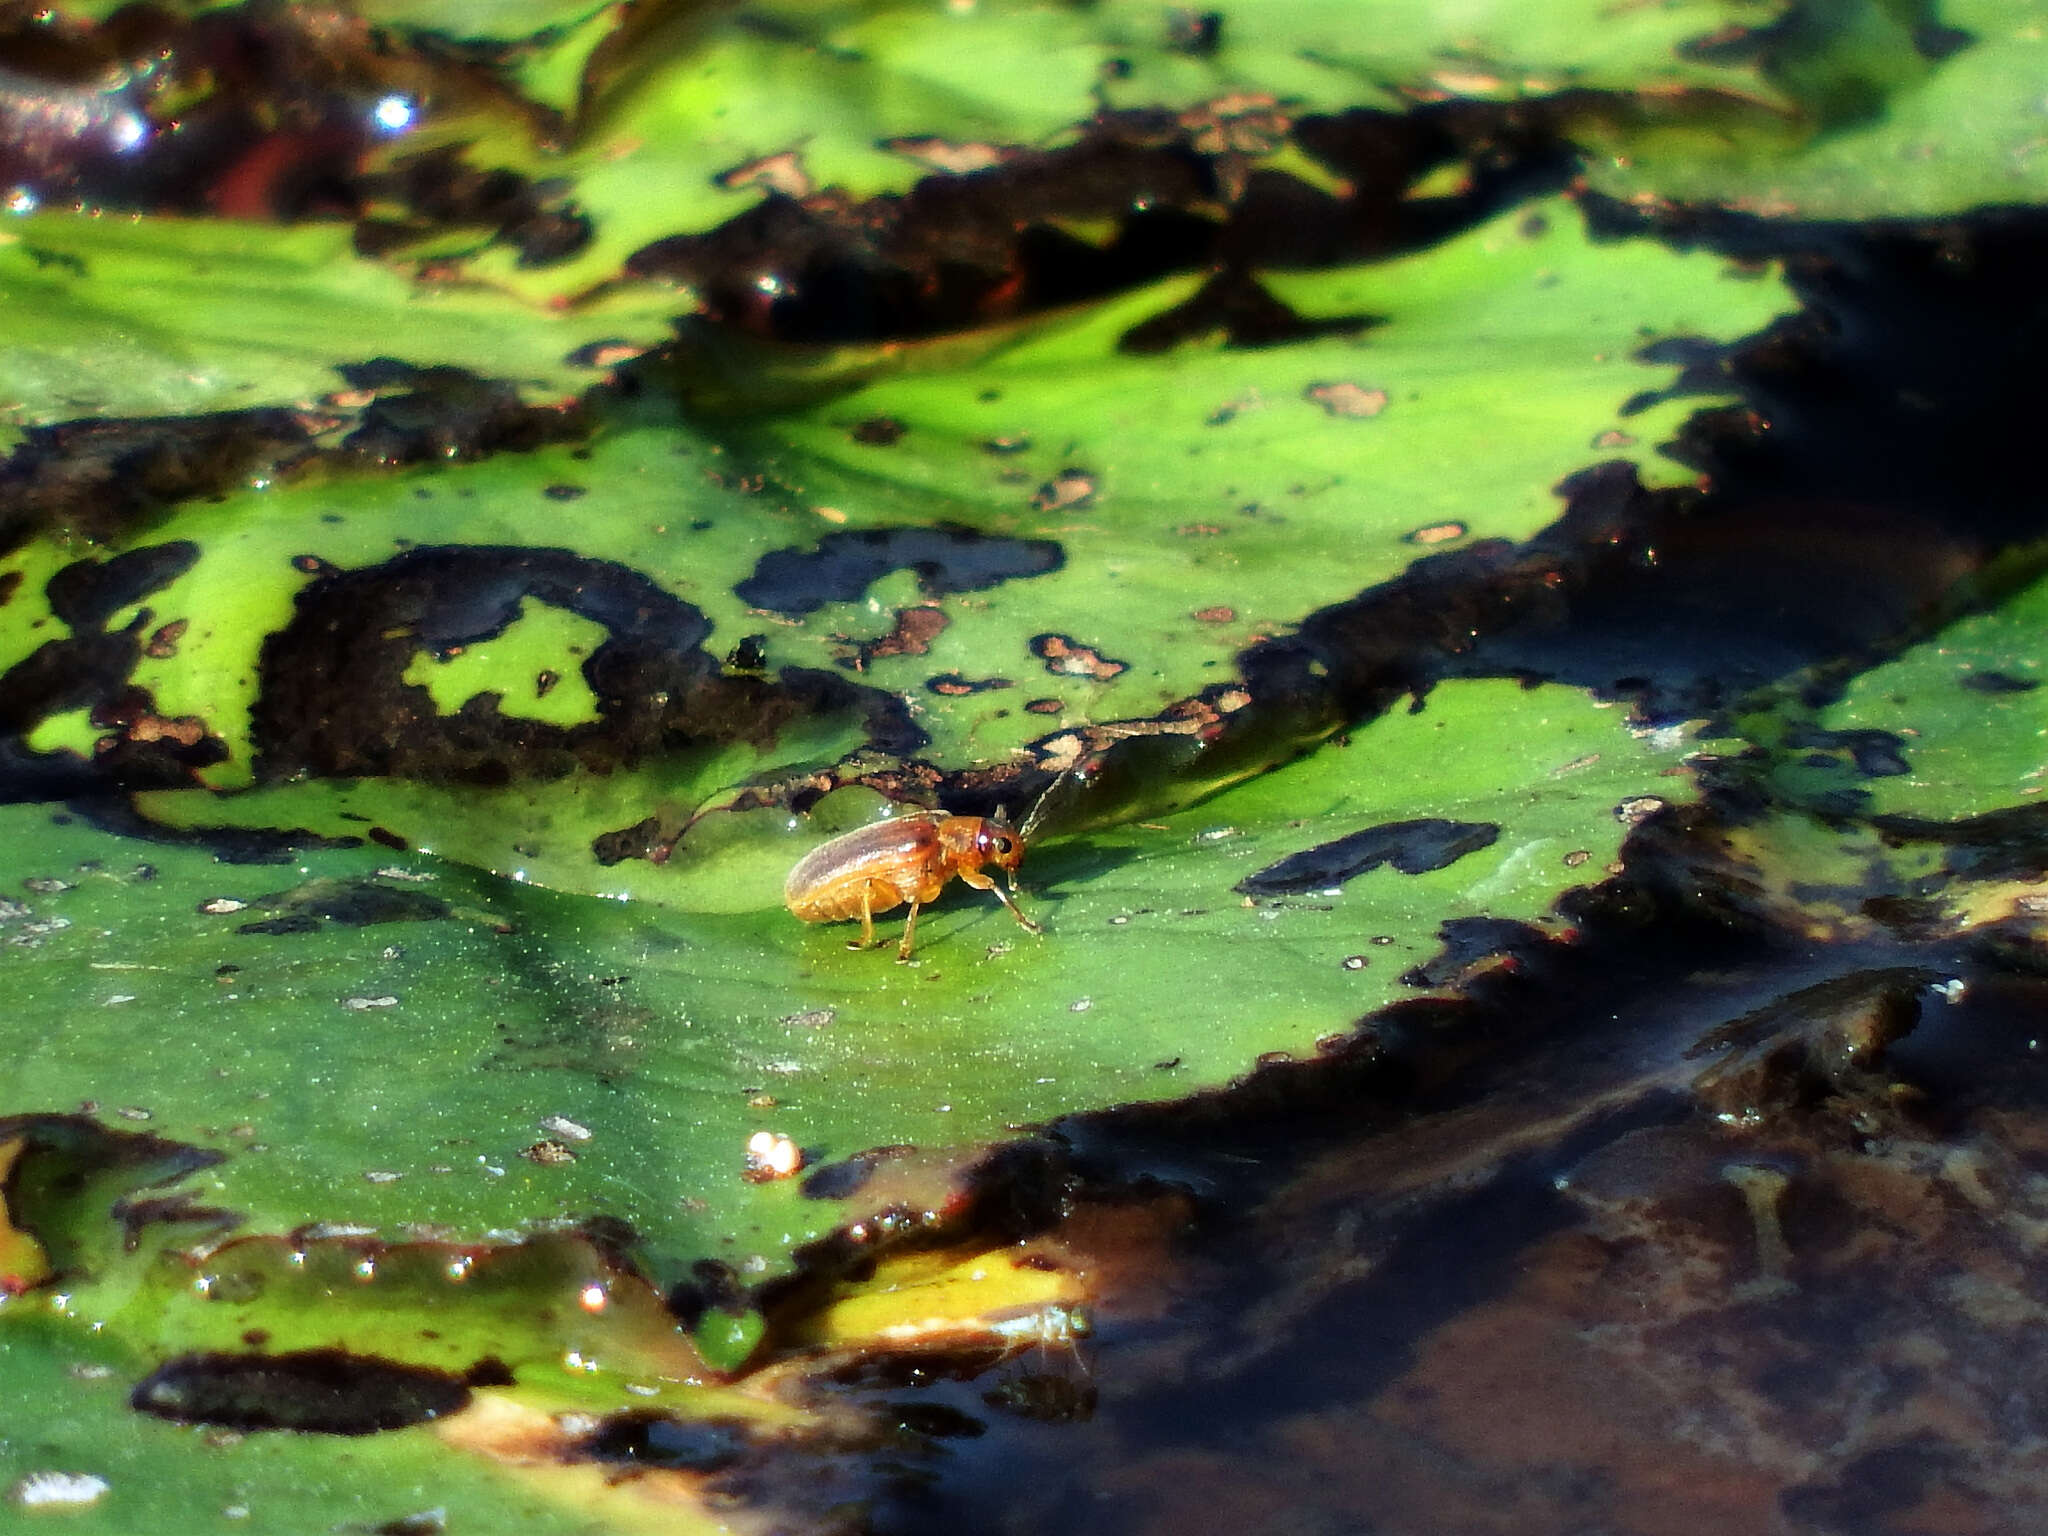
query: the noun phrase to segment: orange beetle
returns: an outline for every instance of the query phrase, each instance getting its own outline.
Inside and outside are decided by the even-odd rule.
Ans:
[[[916,915],[956,876],[974,888],[993,892],[1027,932],[1042,933],[1042,928],[1018,909],[1012,889],[1006,890],[983,870],[989,864],[1013,877],[1025,854],[1027,831],[1011,827],[1003,816],[987,818],[921,811],[868,825],[833,838],[807,854],[792,869],[785,883],[785,902],[794,915],[807,923],[861,919],[860,949],[875,944],[873,916],[907,902],[910,909],[899,947],[899,962],[911,958]]]

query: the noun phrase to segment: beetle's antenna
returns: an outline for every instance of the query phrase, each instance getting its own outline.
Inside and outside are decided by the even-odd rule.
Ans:
[[[1028,841],[1043,822],[1048,806],[1059,789],[1071,779],[1084,776],[1084,759],[1078,761],[1061,772],[1039,797],[1027,813],[1022,824],[1017,829],[1019,836]]]

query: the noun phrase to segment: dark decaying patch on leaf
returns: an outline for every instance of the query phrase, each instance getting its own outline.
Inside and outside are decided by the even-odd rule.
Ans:
[[[1988,670],[1965,673],[1959,679],[1961,686],[1972,691],[1995,695],[2031,692],[2040,686],[2038,679],[2018,677],[2002,671]]]
[[[1955,821],[1939,821],[1899,815],[1881,815],[1870,818],[1871,827],[1896,843],[1925,842],[1943,846],[1943,873],[1954,878],[1983,881],[2048,878],[2048,804],[2034,801]]]
[[[883,1164],[913,1150],[905,1145],[869,1148],[836,1162],[823,1165],[807,1174],[800,1188],[806,1199],[847,1199],[861,1191]]]
[[[0,737],[20,737],[45,718],[85,708],[121,692],[141,653],[143,624],[138,622],[111,634],[89,632],[73,638],[50,640],[0,674]]]
[[[251,904],[276,916],[244,923],[235,930],[240,933],[273,935],[314,931],[326,923],[355,927],[401,922],[439,921],[451,915],[448,902],[422,891],[393,886],[370,878],[313,880],[291,890],[261,897]]]
[[[1168,10],[1166,18],[1166,45],[1169,50],[1193,57],[1210,57],[1216,53],[1222,42],[1224,21],[1223,13],[1215,11],[1198,11],[1189,7],[1173,7]]]
[[[1160,812],[1186,803],[1231,778],[1271,766],[1350,724],[1371,718],[1406,695],[1421,698],[1436,677],[1517,675],[1497,662],[1474,666],[1475,646],[1504,631],[1539,634],[1562,624],[1578,598],[1643,565],[1642,550],[1684,517],[1696,497],[1688,491],[1646,491],[1627,462],[1613,461],[1571,476],[1554,488],[1566,505],[1557,522],[1523,545],[1484,539],[1417,559],[1398,577],[1307,615],[1290,635],[1257,641],[1235,655],[1237,676],[1147,717],[1065,726],[1028,744],[1036,766],[967,770],[950,776],[941,793],[948,808],[979,815],[1043,792],[1055,775],[1086,762],[1090,789],[1085,804],[1058,818],[1061,832],[1075,830],[1110,808],[1140,798]],[[1066,635],[1036,636],[1032,649],[1056,675],[1092,676],[1091,666],[1124,667]],[[1024,705],[1031,713],[1059,714],[1063,701],[1051,697]]]
[[[353,389],[372,396],[346,405],[333,396],[325,413],[269,408],[169,418],[89,419],[28,428],[0,471],[0,554],[18,547],[40,530],[60,527],[88,538],[113,540],[175,503],[240,488],[253,479],[293,474],[324,458],[349,466],[466,460],[499,450],[522,450],[581,436],[589,429],[581,411],[524,404],[513,386],[448,367],[418,368],[386,358],[336,366]],[[316,435],[340,427],[354,415],[357,424],[334,449],[320,448]]]
[[[855,442],[869,446],[892,446],[904,436],[908,430],[904,423],[894,417],[878,416],[863,420],[850,428],[850,435]]]
[[[1513,920],[1483,917],[1460,917],[1446,921],[1439,928],[1438,937],[1442,947],[1436,956],[1400,975],[1401,984],[1416,987],[1435,987],[1453,984],[1487,963],[1514,963],[1520,955],[1550,943],[1549,936],[1530,925]]]
[[[189,782],[191,772],[225,759],[228,748],[195,717],[164,717],[151,694],[128,681],[146,649],[144,638],[155,615],[142,607],[123,629],[108,634],[103,626],[115,613],[175,580],[199,557],[197,545],[179,541],[136,549],[102,562],[90,559],[73,562],[54,573],[44,588],[56,616],[74,630],[73,635],[48,640],[0,674],[0,795],[9,798],[65,798],[112,784],[135,788],[172,787]],[[43,720],[82,709],[94,728],[111,733],[98,740],[90,766],[66,752],[34,753],[24,739]],[[148,647],[173,646],[186,621],[174,620],[151,632]]]
[[[1440,818],[1420,818],[1380,824],[1290,855],[1239,881],[1233,888],[1240,893],[1257,896],[1273,896],[1331,889],[1384,864],[1404,874],[1417,875],[1444,867],[1497,841],[1500,829],[1497,824],[1461,822]]]
[[[1240,348],[1259,348],[1312,340],[1328,335],[1354,335],[1383,322],[1385,317],[1361,314],[1304,318],[1244,272],[1234,269],[1216,274],[1184,302],[1128,329],[1118,340],[1119,351],[1137,354],[1161,353],[1183,343],[1222,334],[1228,346]]]
[[[1820,754],[1847,753],[1858,772],[1866,777],[1895,777],[1910,773],[1912,769],[1902,753],[1907,743],[1894,732],[1874,729],[1831,731],[1808,727],[1801,727],[1786,733],[1785,746]]]
[[[707,1473],[729,1467],[743,1457],[749,1445],[745,1422],[727,1419],[678,1419],[653,1410],[641,1409],[609,1414],[571,1447],[569,1459]]]
[[[42,528],[65,528],[87,538],[112,539],[176,501],[225,491],[308,455],[315,425],[304,414],[277,408],[182,417],[76,421],[29,428],[0,471],[0,554],[13,550]]]
[[[285,1430],[343,1435],[362,1435],[425,1423],[464,1408],[472,1390],[467,1378],[427,1367],[405,1365],[335,1349],[315,1349],[273,1355],[206,1352],[183,1355],[164,1364],[136,1386],[129,1401],[135,1410],[169,1420],[243,1430]]]
[[[44,589],[54,615],[77,633],[96,632],[117,612],[167,585],[192,567],[201,552],[191,541],[176,541],[164,544],[138,547],[103,561],[89,558],[70,563],[52,575]]]
[[[41,1244],[59,1278],[79,1269],[90,1250],[107,1246],[91,1225],[110,1219],[120,1231],[119,1247],[134,1252],[148,1226],[195,1226],[218,1232],[237,1221],[231,1213],[200,1205],[188,1195],[166,1187],[225,1160],[222,1153],[148,1134],[111,1130],[82,1114],[25,1114],[0,1117],[0,1145],[22,1144],[0,1184],[0,1222],[30,1233]]]
[[[1156,119],[1142,124],[1109,114],[1084,127],[1082,142],[966,175],[925,177],[907,193],[856,201],[832,190],[799,200],[777,192],[713,231],[667,237],[636,251],[625,264],[629,275],[664,278],[691,287],[717,321],[782,339],[835,342],[927,334],[982,322],[998,313],[1083,301],[1200,259],[1214,240],[1215,221],[1183,210],[1211,207],[1217,186],[1206,157]],[[1101,248],[1053,228],[1060,221],[1098,218],[1124,220],[1122,236]],[[779,279],[774,297],[765,296],[758,280],[766,272]]]
[[[359,423],[343,440],[339,455],[382,465],[453,462],[480,458],[496,452],[523,452],[586,435],[589,425],[580,411],[527,405],[515,385],[449,366],[420,367],[385,356],[336,365],[336,370],[355,391],[375,392],[359,409]]]
[[[261,692],[250,717],[258,777],[407,775],[486,785],[608,768],[653,753],[727,742],[767,743],[798,719],[829,713],[859,713],[878,748],[908,752],[923,740],[900,700],[821,671],[786,667],[778,677],[727,674],[701,646],[710,629],[702,613],[629,568],[557,549],[465,546],[414,549],[381,564],[322,576],[296,594],[292,622],[264,642],[260,660]],[[451,715],[440,714],[428,689],[404,681],[407,667],[420,652],[444,657],[501,633],[516,620],[527,597],[565,609],[605,627],[610,635],[581,664],[582,675],[598,701],[596,719],[566,727],[500,713],[501,694],[479,693]]]
[[[524,268],[542,267],[574,256],[588,244],[593,230],[591,219],[561,193],[559,184],[537,183],[522,174],[503,168],[483,172],[465,163],[463,146],[446,146],[398,159],[388,174],[364,179],[363,194],[403,205],[403,218],[362,218],[355,227],[355,248],[364,255],[388,254],[448,228],[483,228],[518,251],[517,264]]]
[[[600,866],[608,868],[624,860],[649,857],[672,846],[678,829],[669,825],[658,815],[652,815],[630,826],[601,833],[592,839],[591,850],[593,857]]]
[[[826,343],[928,335],[1127,290],[1168,273],[1214,264],[1238,273],[1275,261],[1291,267],[1333,264],[1425,245],[1544,185],[1561,185],[1575,167],[1557,125],[1569,113],[1535,104],[1446,103],[1400,113],[1361,111],[1297,119],[1269,102],[1246,97],[1187,109],[1104,112],[1077,126],[1078,142],[1053,150],[991,150],[964,173],[927,176],[906,193],[855,200],[832,188],[801,198],[776,193],[717,229],[656,240],[627,259],[628,274],[671,279],[704,296],[706,312],[717,323],[785,340]],[[1290,136],[1350,184],[1344,197],[1254,159]],[[1465,154],[1473,159],[1469,190],[1457,196],[1405,200],[1400,193],[1428,169]],[[1069,232],[1072,222],[1117,220],[1113,238],[1096,244]],[[1246,308],[1244,345],[1283,339]]]
[[[1041,575],[1061,569],[1065,554],[1057,541],[998,537],[951,523],[929,527],[871,529],[827,534],[812,550],[782,549],[761,556],[752,575],[735,585],[735,594],[752,607],[798,617],[833,602],[855,602],[881,577],[895,570],[911,570],[927,597],[987,589],[1004,581]]]
[[[1674,336],[1662,338],[1641,348],[1634,354],[1637,361],[1653,365],[1678,366],[1679,376],[1666,388],[1637,392],[1618,409],[1621,417],[1633,416],[1662,403],[1691,396],[1728,394],[1731,390],[1730,363],[1732,348],[1706,337]]]
[[[859,200],[832,186],[816,191],[792,154],[761,156],[736,172],[770,189],[762,200],[720,228],[659,239],[630,257],[627,271],[688,284],[718,320],[789,339],[836,341],[931,334],[1128,289],[1165,273],[1219,261],[1245,269],[1279,254],[1292,264],[1331,261],[1423,243],[1484,212],[1504,187],[1527,194],[1533,169],[1570,164],[1543,104],[1456,103],[1298,120],[1266,99],[1228,99],[1183,110],[1098,111],[1056,149],[901,139],[889,144],[945,169],[904,192]],[[95,24],[43,12],[0,20],[0,53],[9,56],[13,175],[52,202],[280,220],[319,216],[355,218],[357,251],[386,261],[460,241],[466,253],[493,243],[511,246],[521,267],[542,267],[585,249],[596,221],[574,201],[574,186],[473,160],[468,143],[402,156],[373,171],[378,105],[402,77],[411,96],[454,102],[475,98],[479,60],[467,48],[419,47],[382,28],[332,29],[290,7],[229,6],[181,17],[162,7],[127,7]],[[1397,193],[1430,167],[1460,154],[1474,159],[1472,195],[1401,201]],[[1354,189],[1340,197],[1258,160],[1290,135]],[[1162,44],[1197,56],[1216,49],[1225,32],[1216,12],[1171,10]],[[564,132],[556,110],[528,101],[519,106],[546,135]],[[101,88],[141,57],[153,60],[147,83]],[[1075,222],[1117,220],[1107,243],[1070,233]],[[108,141],[116,120],[144,126],[140,140]],[[453,276],[467,257],[435,253],[437,269]],[[175,101],[177,133],[151,119]]]

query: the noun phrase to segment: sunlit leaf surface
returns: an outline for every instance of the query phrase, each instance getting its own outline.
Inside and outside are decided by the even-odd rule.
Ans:
[[[1795,950],[1919,944],[1867,983],[1822,978],[1676,1048],[1582,1044],[1547,1125],[1590,1136],[1584,1084],[1630,1136],[1692,1092],[1719,1138],[1756,1138],[1710,1228],[1745,1233],[1758,1303],[1802,1293],[1803,1205],[1777,1229],[1783,1113],[1841,1117],[1831,1148],[1920,1134],[1886,1055],[1961,963],[2038,970],[2044,593],[1958,537],[1884,630],[1810,649],[1684,720],[1636,663],[1544,641],[1737,518],[1770,562],[1822,494],[1716,500],[1802,419],[1783,382],[1834,319],[1798,310],[1828,278],[1773,219],[1902,219],[2041,197],[2043,0],[1454,4],[1298,0],[1218,14],[1133,3],[362,4],[332,10],[84,5],[0,21],[0,219],[0,865],[0,1403],[0,1493],[9,1515],[119,1532],[189,1517],[251,1531],[846,1529],[870,1460],[893,1476],[978,1420],[855,1398],[1030,1358],[979,1399],[1027,1421],[1086,1419],[1092,1305],[1171,1263],[1203,1176],[1132,1175],[1165,1208],[1117,1275],[1048,1227],[1073,1197],[1066,1155],[1122,1115],[1209,1113],[1372,1062],[1446,1086],[1487,1048],[1477,1009],[1558,1010],[1553,971],[1662,908]],[[918,918],[916,952],[791,915],[783,883],[809,849],[888,817],[998,810],[1033,819],[1012,914],[957,879]],[[1380,1211],[1331,1239],[1289,1316],[1378,1281]],[[1425,1146],[1401,1203],[1485,1171]],[[1575,1166],[1543,1188],[1610,1221],[1597,1181]],[[1513,1162],[1536,1132],[1496,1123]]]

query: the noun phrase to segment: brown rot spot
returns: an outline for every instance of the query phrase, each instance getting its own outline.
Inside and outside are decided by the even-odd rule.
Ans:
[[[928,690],[939,695],[953,697],[1009,688],[1013,685],[1012,680],[1002,677],[994,677],[978,680],[971,680],[956,672],[935,676],[927,679],[925,685]]]
[[[1610,429],[1599,434],[1592,440],[1591,447],[1600,450],[1614,450],[1632,446],[1638,441],[1631,433],[1618,429]]]
[[[950,621],[937,606],[917,605],[899,611],[894,625],[889,633],[875,640],[855,643],[840,658],[840,664],[862,672],[876,659],[899,655],[922,655],[928,653],[934,640],[947,628]]]
[[[1070,637],[1055,633],[1045,633],[1033,637],[1029,644],[1030,651],[1045,662],[1047,671],[1057,675],[1084,677],[1099,681],[1107,681],[1128,670],[1128,663],[1109,658]]]
[[[1092,506],[1098,489],[1096,477],[1080,469],[1068,468],[1061,471],[1051,480],[1041,485],[1031,499],[1031,506],[1038,511],[1077,510]]]
[[[1468,531],[1467,525],[1456,520],[1425,526],[1413,530],[1403,536],[1403,542],[1424,546],[1429,546],[1452,541],[1464,537]]]
[[[383,827],[374,825],[365,833],[369,841],[392,850],[401,852],[408,851],[410,845],[405,838]]]
[[[574,501],[587,494],[587,487],[568,483],[555,483],[544,487],[543,493],[548,499],[560,502]]]
[[[913,160],[934,170],[957,176],[991,169],[1017,156],[1020,152],[1004,146],[975,141],[961,142],[928,136],[924,137],[896,137],[881,141],[880,148]]]
[[[1304,398],[1319,404],[1332,417],[1363,419],[1375,418],[1385,410],[1389,402],[1388,392],[1381,388],[1364,386],[1349,381],[1311,383],[1304,392]]]
[[[1275,896],[1332,889],[1385,863],[1403,874],[1416,875],[1443,868],[1463,857],[1492,845],[1499,836],[1499,826],[1491,823],[1466,823],[1437,818],[1424,818],[1377,825],[1288,856],[1238,882],[1232,889],[1250,896]]]
[[[862,445],[883,447],[891,446],[900,440],[908,430],[907,426],[898,419],[887,416],[877,416],[861,421],[852,428],[850,434],[853,441]]]
[[[0,573],[0,607],[4,607],[13,597],[23,582],[23,574],[19,569]]]
[[[733,191],[755,188],[793,198],[807,198],[814,189],[813,179],[805,168],[800,153],[794,148],[751,159],[717,174],[713,180],[723,190]]]
[[[575,1151],[565,1143],[553,1138],[543,1138],[522,1149],[521,1156],[540,1166],[557,1166],[573,1163],[577,1158]]]
[[[981,444],[982,451],[995,456],[1009,456],[1027,451],[1032,445],[1032,439],[1027,435],[997,437],[986,440]]]
[[[204,723],[196,717],[169,718],[152,714],[141,714],[128,724],[126,736],[130,742],[152,742],[167,741],[186,747],[196,746],[206,735]]]
[[[1207,522],[1194,522],[1180,525],[1175,530],[1176,535],[1182,537],[1211,537],[1223,535],[1225,529],[1220,525]]]
[[[189,627],[189,620],[178,619],[160,626],[153,632],[144,648],[144,655],[156,659],[165,659],[176,656],[179,641]]]
[[[560,681],[560,674],[552,669],[544,669],[535,676],[535,698],[545,698]]]
[[[332,1348],[280,1354],[193,1353],[172,1359],[138,1384],[129,1399],[134,1410],[175,1421],[242,1430],[281,1430],[359,1436],[428,1422],[464,1408],[471,1397],[468,1381],[449,1372],[407,1365]]]
[[[571,366],[601,370],[614,368],[641,355],[648,350],[647,346],[620,338],[606,338],[577,347],[563,359]]]
[[[1227,606],[1217,605],[1194,610],[1191,616],[1200,622],[1214,624],[1223,624],[1233,622],[1236,617],[1235,609]]]
[[[293,556],[290,563],[294,569],[304,574],[325,578],[333,577],[340,574],[339,568],[320,557],[312,554],[302,554]]]
[[[111,778],[123,784],[172,785],[187,781],[191,771],[226,759],[226,745],[210,735],[199,716],[168,717],[158,712],[150,691],[109,678],[98,679],[106,688],[89,706],[88,719],[95,728],[112,733],[96,739],[93,763]],[[65,651],[76,653],[100,648],[83,640],[44,647],[39,655],[62,669]],[[131,666],[141,653],[135,643],[144,617],[124,632],[124,666]],[[77,678],[79,685],[90,687],[96,680],[87,672]],[[0,686],[15,681],[19,667],[0,679]],[[97,642],[111,637],[90,637]]]
[[[1064,701],[1056,697],[1043,697],[1027,701],[1023,707],[1026,712],[1041,715],[1059,715],[1064,709]]]

